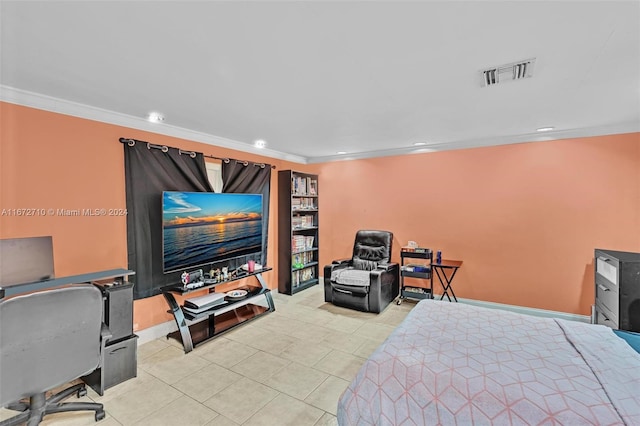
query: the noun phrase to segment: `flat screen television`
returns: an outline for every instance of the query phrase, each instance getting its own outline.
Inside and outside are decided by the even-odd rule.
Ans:
[[[263,205],[262,194],[247,194],[165,191],[162,198],[163,267],[165,273],[171,272],[243,257],[247,259],[262,253],[263,230],[262,223],[262,213]]]

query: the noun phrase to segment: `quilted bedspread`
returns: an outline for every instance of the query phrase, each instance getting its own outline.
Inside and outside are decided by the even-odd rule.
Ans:
[[[640,355],[605,326],[524,315],[511,312],[446,302],[424,300],[417,304],[398,327],[365,363],[339,400],[337,416],[341,425],[640,425]]]

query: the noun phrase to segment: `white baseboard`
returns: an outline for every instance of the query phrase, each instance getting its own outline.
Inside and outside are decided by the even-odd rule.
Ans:
[[[177,326],[175,321],[169,321],[141,330],[133,332],[138,336],[138,345],[141,345],[150,341],[163,337],[172,332],[177,331]]]
[[[572,314],[564,312],[555,311],[512,305],[498,303],[485,301],[461,298],[457,297],[457,299],[460,303],[464,303],[477,306],[495,309],[500,309],[528,315],[543,317],[557,318],[574,321],[589,323],[591,323],[591,316]],[[441,297],[441,294],[434,294],[434,297],[438,299]],[[320,283],[323,284],[323,277],[320,277]]]
[[[486,308],[499,309],[535,316],[544,317],[557,318],[573,321],[591,323],[591,316],[572,314],[563,312],[518,306],[470,299],[466,299],[457,297],[458,302]],[[438,299],[442,296],[439,294],[434,294],[434,298]]]

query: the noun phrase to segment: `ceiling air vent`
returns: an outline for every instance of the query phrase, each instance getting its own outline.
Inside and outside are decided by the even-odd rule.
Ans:
[[[481,71],[482,81],[482,86],[491,86],[508,81],[518,80],[526,78],[532,77],[533,73],[533,67],[535,63],[535,58],[526,60],[500,66],[487,69]]]

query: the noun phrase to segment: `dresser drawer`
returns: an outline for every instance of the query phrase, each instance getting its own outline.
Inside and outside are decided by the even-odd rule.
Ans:
[[[610,327],[614,329],[618,329],[618,320],[617,316],[612,313],[602,305],[597,303],[595,307],[595,323],[597,324],[604,325]]]
[[[114,344],[107,345],[105,349],[103,370],[104,368],[104,388],[106,389],[137,376],[137,335],[134,335],[130,338]]]
[[[596,304],[602,304],[612,312],[616,314],[619,310],[619,297],[618,288],[604,283],[600,283],[596,282]]]
[[[599,277],[603,278],[615,286],[618,286],[619,270],[619,264],[618,260],[607,255],[601,252],[596,252],[596,260],[595,271],[596,279]]]

